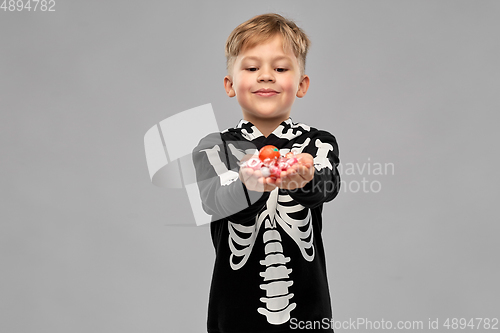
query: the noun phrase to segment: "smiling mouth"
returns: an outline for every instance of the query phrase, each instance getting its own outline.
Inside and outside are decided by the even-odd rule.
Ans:
[[[262,92],[264,91],[256,91],[258,92],[253,93],[259,96],[265,97],[277,95],[279,93],[275,91]]]

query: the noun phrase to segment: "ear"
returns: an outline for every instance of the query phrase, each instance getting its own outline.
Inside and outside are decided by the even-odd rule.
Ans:
[[[224,87],[228,96],[230,97],[234,97],[236,95],[234,90],[233,88],[233,84],[232,80],[230,76],[225,76],[224,79]]]
[[[309,77],[306,75],[304,75],[301,80],[299,84],[298,90],[296,96],[300,98],[302,98],[306,93],[309,87],[310,81]]]

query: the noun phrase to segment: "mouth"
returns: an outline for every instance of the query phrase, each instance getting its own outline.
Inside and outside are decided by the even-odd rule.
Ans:
[[[265,97],[269,96],[273,96],[279,94],[279,93],[271,89],[261,89],[256,91],[255,90],[254,94]]]

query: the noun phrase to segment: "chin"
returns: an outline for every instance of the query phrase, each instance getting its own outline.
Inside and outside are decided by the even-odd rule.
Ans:
[[[261,110],[253,112],[251,113],[257,116],[269,118],[274,118],[282,116],[282,115],[286,113],[280,110],[272,109],[268,109],[262,108]]]
[[[258,113],[254,113],[252,114],[256,117],[270,119],[278,118],[282,116],[278,113],[269,112],[269,113],[264,112],[260,112]]]

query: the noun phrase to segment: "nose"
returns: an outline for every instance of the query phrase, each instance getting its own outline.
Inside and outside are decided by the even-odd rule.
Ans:
[[[275,80],[274,74],[272,70],[272,69],[267,68],[263,68],[261,71],[260,75],[258,77],[258,81],[261,82],[274,82]]]

